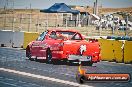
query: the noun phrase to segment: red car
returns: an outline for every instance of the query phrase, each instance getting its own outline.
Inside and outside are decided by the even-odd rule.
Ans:
[[[84,38],[79,32],[71,30],[48,30],[44,32],[36,39],[38,40],[34,41],[33,41],[29,43],[26,49],[26,56],[30,59],[37,59],[35,60],[41,59],[45,59],[47,62],[48,63],[59,61],[61,60],[66,61],[70,63],[74,61],[82,62],[83,63],[92,65],[93,63],[101,61],[100,60],[100,49],[99,44],[98,42],[94,40],[88,41],[84,40]]]

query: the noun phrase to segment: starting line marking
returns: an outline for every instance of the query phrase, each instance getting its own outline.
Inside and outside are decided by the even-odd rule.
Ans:
[[[0,68],[0,71],[3,71],[17,74],[31,77],[41,79],[55,82],[64,84],[73,86],[82,87],[92,87],[94,86],[83,85],[73,82],[59,79],[49,77],[45,76],[38,75],[25,72],[18,71],[10,69],[2,68]]]

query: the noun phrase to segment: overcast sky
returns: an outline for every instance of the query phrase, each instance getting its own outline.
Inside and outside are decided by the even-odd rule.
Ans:
[[[44,9],[48,8],[55,3],[66,3],[68,5],[74,5],[89,6],[93,6],[93,2],[96,0],[4,0],[0,0],[0,8],[3,8],[5,5],[6,1],[8,1],[8,8],[12,8],[13,6],[13,1],[14,1],[14,7],[17,8],[22,8],[22,9],[26,8],[30,8],[30,3],[32,8],[40,9]],[[98,0],[98,5],[102,5],[104,7],[121,8],[122,7],[132,7],[132,0]]]

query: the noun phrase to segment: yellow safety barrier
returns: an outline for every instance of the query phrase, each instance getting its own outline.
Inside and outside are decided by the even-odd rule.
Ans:
[[[101,60],[114,61],[115,60],[113,50],[113,46],[112,42],[113,44],[113,40],[100,39],[97,41],[99,41],[101,49]]]
[[[24,39],[23,48],[26,49],[27,45],[32,41],[36,40],[39,35],[39,33],[28,32],[24,32]]]
[[[99,41],[101,49],[101,60],[114,61],[115,60],[117,62],[132,63],[132,51],[131,53],[132,49],[132,41],[122,41],[124,40],[120,41],[110,40],[102,39],[97,40]]]
[[[116,62],[123,62],[123,41],[114,41],[116,40],[112,41],[113,47],[114,59],[115,57]]]
[[[127,41],[125,42],[124,51],[124,63],[132,63],[132,41]]]

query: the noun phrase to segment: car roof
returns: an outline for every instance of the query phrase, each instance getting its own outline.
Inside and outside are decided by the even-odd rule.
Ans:
[[[61,29],[55,28],[57,29],[48,29],[48,31],[58,31],[71,32],[79,32],[77,30],[71,29]]]

